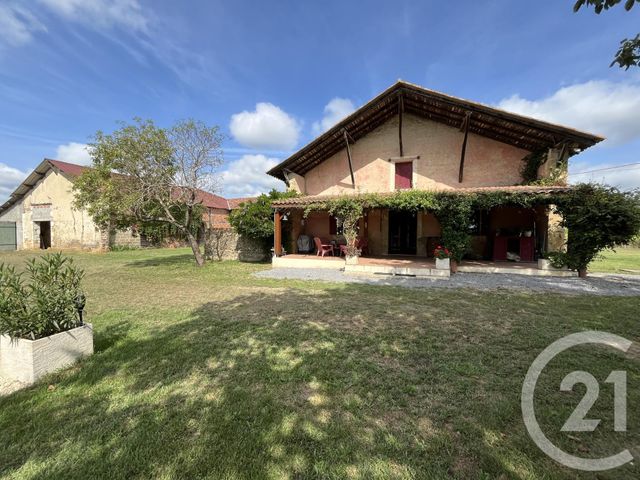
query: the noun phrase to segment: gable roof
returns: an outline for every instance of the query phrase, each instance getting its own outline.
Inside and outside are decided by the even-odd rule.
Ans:
[[[28,193],[46,174],[52,168],[70,177],[77,177],[91,168],[89,167],[51,159],[45,158],[11,194],[8,200],[0,206],[0,214],[8,209]],[[202,190],[198,190],[197,197],[198,201],[202,202],[202,205],[208,208],[231,210],[235,208],[242,202],[251,200],[251,198],[231,199],[228,200],[218,195]]]
[[[266,173],[286,182],[286,170],[302,175],[345,147],[345,130],[354,142],[402,111],[419,116],[460,129],[467,114],[471,114],[468,127],[470,132],[530,151],[545,149],[564,143],[573,149],[581,151],[603,140],[603,137],[509,112],[479,103],[455,97],[402,81],[399,81],[285,160]]]

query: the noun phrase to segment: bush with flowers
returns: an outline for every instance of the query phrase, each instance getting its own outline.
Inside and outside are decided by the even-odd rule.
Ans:
[[[445,247],[439,246],[437,246],[434,251],[434,257],[438,259],[446,259],[451,258],[451,254],[449,250]]]

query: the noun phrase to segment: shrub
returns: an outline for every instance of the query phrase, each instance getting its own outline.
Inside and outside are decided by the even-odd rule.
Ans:
[[[84,305],[84,294],[80,285],[84,272],[74,265],[72,260],[58,253],[46,255],[40,258],[27,261],[26,269],[27,283],[23,279],[24,274],[17,273],[13,267],[0,265],[0,333],[15,338],[36,339],[72,329],[81,324],[78,309],[79,304]]]
[[[450,252],[446,247],[438,246],[437,246],[434,251],[434,257],[438,259],[446,259],[451,257],[451,253]]]
[[[238,234],[247,236],[249,238],[267,241],[273,238],[274,230],[274,213],[271,205],[272,201],[296,196],[296,192],[281,192],[273,190],[267,194],[263,194],[254,199],[240,204],[238,208],[232,210],[229,216],[229,222]]]
[[[586,269],[589,263],[603,250],[629,244],[640,231],[640,198],[637,193],[622,192],[613,187],[590,184],[580,184],[558,203],[557,210],[563,215],[563,227],[567,227],[569,233],[565,261],[569,268],[576,270]]]

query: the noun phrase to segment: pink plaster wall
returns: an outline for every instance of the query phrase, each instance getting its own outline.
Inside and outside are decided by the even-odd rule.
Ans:
[[[458,129],[406,113],[403,119],[403,144],[405,156],[419,155],[420,159],[414,161],[414,189],[442,189],[466,187],[515,185],[521,182],[520,169],[522,164],[521,159],[530,152],[474,134],[469,134],[465,159],[464,182],[458,183],[458,173],[463,134]],[[386,192],[394,189],[394,166],[386,159],[399,156],[398,137],[398,121],[396,116],[356,142],[351,148],[356,186],[356,190],[352,187],[345,149],[340,151],[307,173],[304,180],[305,189],[302,193],[309,195],[319,195],[366,192]]]

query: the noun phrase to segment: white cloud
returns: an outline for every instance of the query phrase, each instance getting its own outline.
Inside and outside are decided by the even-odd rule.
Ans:
[[[255,110],[251,112],[245,111],[232,115],[230,125],[231,132],[236,141],[245,146],[256,149],[291,150],[297,145],[301,127],[298,121],[278,107],[270,103],[258,103]]]
[[[250,154],[244,156],[230,164],[228,168],[222,173],[221,184],[224,196],[229,198],[238,197],[256,196],[269,191],[274,188],[280,190],[284,190],[284,183],[266,174],[269,169],[280,162],[274,158],[269,158],[261,154]]]
[[[98,27],[107,28],[118,26],[141,32],[147,32],[149,20],[143,13],[138,0],[40,0],[40,2],[60,16],[86,25],[93,28]]]
[[[21,182],[25,180],[29,173],[7,165],[3,163],[0,163],[0,204],[4,203],[9,197],[9,196]]]
[[[88,149],[88,145],[82,143],[70,142],[70,143],[58,146],[56,152],[56,159],[66,162],[82,165],[90,165],[92,162]]]
[[[536,100],[525,99],[516,94],[501,101],[497,107],[510,111],[564,125],[597,134],[601,134],[607,137],[606,145],[619,145],[640,137],[640,83],[632,81],[624,83],[616,83],[608,81],[590,81],[561,88],[550,96]]]
[[[34,32],[41,31],[46,31],[46,29],[29,11],[13,3],[8,3],[4,4],[0,4],[0,46],[19,46],[28,43],[32,38]]]
[[[631,190],[640,188],[640,165],[626,166],[608,170],[600,170],[614,167],[617,165],[601,163],[597,164],[592,164],[577,161],[571,163],[569,167],[569,183],[584,183],[582,182],[600,183],[617,187],[623,190]]]
[[[328,130],[355,110],[353,103],[350,99],[335,97],[324,107],[324,114],[321,120],[313,123],[312,128],[314,135],[320,135]]]

